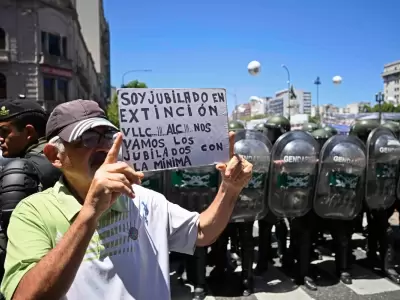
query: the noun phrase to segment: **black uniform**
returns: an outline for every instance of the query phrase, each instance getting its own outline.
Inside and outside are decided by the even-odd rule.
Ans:
[[[272,260],[271,244],[272,240],[272,228],[275,224],[275,232],[278,244],[278,254],[280,255],[282,263],[286,266],[291,265],[291,257],[287,252],[287,241],[288,229],[284,219],[278,219],[272,212],[268,212],[267,216],[259,220],[258,219],[259,231],[259,236],[258,243],[259,247],[258,252],[258,258],[256,270],[257,274],[261,274],[268,270],[268,261]],[[283,134],[290,131],[290,123],[288,119],[282,116],[276,116],[269,118],[267,122],[256,128],[255,130],[264,131],[272,144]]]
[[[393,213],[396,206],[398,206],[399,201],[398,198],[393,206],[387,209],[370,209],[365,202],[364,209],[367,215],[368,225],[367,229],[368,237],[368,247],[367,256],[371,264],[373,265],[380,261],[380,266],[390,280],[400,285],[400,276],[394,268],[395,263],[394,262],[395,255],[394,244],[395,243],[393,230],[388,221],[388,220]],[[379,126],[379,123],[374,120],[357,121],[350,132],[355,135],[356,135],[366,143],[371,131]],[[400,129],[398,124],[394,122],[387,122],[381,126],[391,129],[397,138],[399,135]],[[377,254],[379,249],[380,259],[378,259]]]
[[[46,143],[45,138],[40,138],[36,143],[32,144],[21,153],[19,158],[6,159],[0,173],[0,222],[1,226],[0,233],[0,262],[1,266],[0,273],[0,279],[4,274],[4,263],[6,255],[7,237],[7,227],[13,210],[20,201],[28,196],[53,186],[61,176],[61,172],[53,166],[43,154],[43,149]],[[9,121],[24,113],[34,112],[46,114],[37,103],[32,103],[26,100],[19,101],[13,101],[2,103],[8,113],[9,114],[0,116],[0,122]]]
[[[227,248],[228,240],[230,237],[236,251],[239,251],[241,258],[242,274],[242,287],[243,295],[247,296],[253,293],[254,279],[253,267],[252,267],[254,259],[254,250],[253,231],[254,219],[248,218],[243,218],[245,219],[238,218],[236,222],[231,222],[217,241],[213,246],[214,257],[216,264],[215,275],[221,275],[227,266]],[[229,131],[239,131],[245,128],[240,122],[229,122]],[[236,205],[236,208],[241,209],[240,205],[247,205],[247,203],[241,203],[239,199]],[[246,210],[247,206],[242,208]],[[234,213],[232,217],[234,219]]]
[[[321,228],[324,223],[320,220],[318,218],[312,210],[302,217],[294,218],[291,223],[292,233],[293,238],[291,240],[293,244],[292,248],[297,255],[295,257],[298,263],[297,268],[297,284],[303,284],[307,288],[311,290],[318,290],[312,275],[311,264],[311,258],[313,249],[312,245],[315,240],[318,233],[317,228]],[[319,144],[321,149],[324,143],[333,135],[329,130],[321,129],[317,129],[311,132],[311,134],[317,141]],[[303,130],[307,129],[312,126],[303,126]],[[318,227],[314,225],[318,223]],[[311,128],[315,129],[315,126]]]

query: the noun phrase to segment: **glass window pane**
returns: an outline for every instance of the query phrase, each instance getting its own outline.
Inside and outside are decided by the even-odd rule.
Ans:
[[[50,101],[54,101],[56,100],[55,93],[55,80],[54,78],[44,77],[43,80],[44,96],[44,100]]]
[[[55,35],[51,34],[48,34],[49,44],[49,54],[57,56],[59,56],[61,55],[60,42],[60,36]]]
[[[57,101],[60,102],[64,102],[68,101],[68,81],[64,79],[58,79],[57,82]]]
[[[47,33],[42,31],[41,34],[41,51],[45,53],[48,52],[47,45],[46,40],[47,42]]]
[[[0,73],[0,99],[6,99],[7,97],[7,80],[4,74]]]

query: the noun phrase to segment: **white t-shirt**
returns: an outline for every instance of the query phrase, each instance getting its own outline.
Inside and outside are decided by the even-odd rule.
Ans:
[[[132,239],[136,236],[136,232],[131,232],[132,237],[125,239],[125,243],[110,248],[109,252],[121,249],[126,252],[115,255],[108,253],[104,259],[84,261],[81,265],[66,298],[67,300],[100,299],[108,300],[112,299],[159,300],[170,300],[169,250],[189,254],[193,254],[198,231],[198,213],[188,211],[167,201],[163,195],[136,185],[134,191],[136,195],[130,213],[130,217],[124,220],[118,220],[98,231],[101,236],[101,230],[109,230],[117,227],[117,232],[114,236],[118,236],[118,231],[127,232],[120,228],[136,228],[138,231],[136,240]],[[109,243],[113,241],[113,236],[102,240],[102,244]]]

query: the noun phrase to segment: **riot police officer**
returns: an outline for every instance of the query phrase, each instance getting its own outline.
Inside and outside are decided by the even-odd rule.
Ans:
[[[398,123],[394,121],[386,121],[381,125],[382,127],[390,129],[399,139],[400,136],[400,127],[399,123]]]
[[[2,279],[4,271],[3,267],[6,253],[7,235],[7,228],[10,217],[13,210],[19,201],[32,194],[50,187],[54,185],[58,180],[61,174],[59,170],[53,167],[43,154],[43,149],[46,143],[45,136],[45,129],[48,115],[44,110],[37,102],[24,99],[19,99],[2,102],[0,110],[0,144],[3,157],[10,158],[4,165],[0,173],[0,183],[2,187],[0,191],[0,221],[1,225],[0,238],[0,260],[1,268],[0,275]]]
[[[253,293],[254,287],[254,274],[253,270],[254,252],[253,229],[254,221],[260,210],[266,209],[265,194],[265,188],[267,181],[267,173],[269,169],[269,165],[270,154],[269,150],[265,150],[266,152],[261,153],[264,161],[255,164],[256,168],[253,173],[253,177],[248,186],[241,193],[235,207],[231,220],[227,227],[214,246],[214,258],[216,261],[216,274],[220,275],[222,271],[224,271],[227,264],[226,255],[227,250],[228,238],[231,238],[233,245],[237,244],[235,248],[240,251],[242,272],[242,290],[243,296],[248,296]],[[241,151],[249,151],[249,155],[248,159],[259,156],[261,154],[251,155],[252,151],[256,151],[253,144],[250,146],[246,145],[246,141],[241,141],[250,138],[254,143],[255,139],[261,138],[256,142],[263,143],[266,148],[272,147],[266,137],[254,131],[247,132],[243,124],[237,121],[233,121],[229,123],[229,131],[236,131],[235,140],[235,153],[242,155]],[[257,169],[264,163],[268,165],[263,172],[258,172]],[[254,178],[255,174],[261,178]],[[238,243],[234,242],[238,237]]]
[[[333,135],[339,134],[338,133],[338,131],[333,127],[328,125],[324,125],[323,127],[322,125],[322,129],[329,132]]]
[[[328,126],[323,127],[312,132],[311,131],[312,136],[316,139],[320,146],[320,150],[321,152],[322,148],[328,139],[333,136],[337,134],[337,130],[332,127]],[[325,222],[320,222],[317,227],[318,228],[316,232],[314,232],[314,239],[316,243],[323,243],[324,241],[323,232],[324,234],[324,229],[323,224]],[[319,249],[315,249],[318,251],[319,253]]]
[[[353,230],[353,222],[362,209],[362,201],[364,193],[366,162],[366,151],[365,146],[361,140],[354,136],[336,135],[327,140],[320,152],[319,161],[319,169],[313,206],[315,214],[319,217],[318,222],[324,226],[332,235],[335,254],[336,272],[341,281],[346,284],[352,284],[352,279],[350,269],[351,262],[350,257],[351,248],[350,243]]]
[[[310,132],[310,133],[318,129],[319,128],[318,124],[312,123],[305,123],[304,125],[303,123],[302,129],[303,131]]]
[[[219,173],[214,165],[200,167],[165,171],[165,188],[167,197],[176,204],[191,211],[203,212],[213,200],[218,190],[219,184]],[[206,277],[206,253],[207,247],[196,247],[194,255],[189,255],[181,254],[187,275],[187,280],[194,284],[194,300],[199,300],[204,299],[205,295]]]
[[[272,260],[271,246],[272,238],[271,240],[272,228],[275,224],[275,233],[278,244],[278,255],[280,256],[282,264],[288,268],[291,263],[287,251],[287,241],[288,229],[284,219],[278,219],[272,212],[268,212],[266,216],[258,221],[259,233],[258,246],[259,244],[258,254],[258,258],[256,270],[256,274],[261,274],[268,270],[268,261]],[[271,143],[274,144],[277,139],[283,134],[290,131],[291,127],[288,119],[282,116],[272,116],[266,123],[257,125],[254,129],[266,134]]]
[[[356,120],[350,128],[349,135],[354,135],[361,139],[366,145],[368,137],[372,130],[380,126],[379,122],[376,120]],[[368,236],[369,236],[372,225],[370,225],[371,220],[369,210],[368,212],[367,206],[364,202],[362,211],[359,215],[354,221],[355,232],[363,232]],[[377,241],[373,233],[372,236],[367,239],[368,244],[367,247],[367,256],[370,261],[376,261],[377,257],[376,253],[377,251]],[[364,214],[366,214],[368,223],[365,232],[364,232],[362,223],[363,223]],[[368,250],[371,248],[371,251]]]
[[[380,261],[381,267],[386,276],[395,283],[400,284],[400,276],[394,268],[394,233],[388,221],[393,212],[397,200],[396,189],[398,179],[399,157],[400,146],[396,134],[395,136],[396,127],[392,124],[388,123],[382,126],[375,120],[366,120],[356,122],[351,129],[351,133],[360,137],[366,144],[368,151],[368,161],[366,191],[364,203],[368,221],[368,250],[367,255],[369,262],[373,265]],[[377,258],[378,243],[379,247],[380,260]],[[386,148],[392,150],[386,151],[375,150]]]

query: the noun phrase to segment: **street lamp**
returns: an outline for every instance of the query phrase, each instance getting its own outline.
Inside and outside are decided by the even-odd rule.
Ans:
[[[125,83],[124,79],[127,74],[139,72],[152,72],[152,70],[148,69],[137,69],[135,70],[130,70],[125,72],[122,76],[122,83],[121,87],[124,87],[124,81]]]
[[[382,118],[382,104],[384,101],[384,94],[381,92],[380,92],[375,95],[375,99],[379,106],[379,124],[381,124]]]
[[[233,92],[233,93],[226,91],[226,93],[234,97],[234,103],[235,107],[234,112],[233,118],[234,116],[234,121],[238,120],[237,119],[237,104],[238,106],[237,101],[238,103],[236,91]]]
[[[321,85],[320,77],[318,76],[314,82],[315,86],[316,84],[317,90],[317,100],[316,115],[318,117],[320,116],[319,111],[319,85]]]
[[[287,73],[287,78],[288,78],[287,82],[288,88],[288,99],[289,103],[288,107],[289,111],[287,112],[289,112],[289,116],[288,117],[290,121],[290,116],[291,112],[290,109],[292,108],[291,104],[290,87],[291,83],[290,76],[290,72],[287,66],[283,64],[280,66],[285,69]]]

